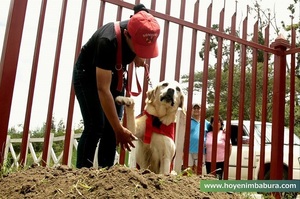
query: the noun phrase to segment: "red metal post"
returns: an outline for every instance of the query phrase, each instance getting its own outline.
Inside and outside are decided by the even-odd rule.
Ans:
[[[182,50],[183,36],[183,30],[184,26],[183,25],[179,25],[178,30],[178,31],[177,50],[176,55],[175,72],[175,76],[174,79],[178,81],[179,81],[180,77],[180,73],[181,59]],[[180,11],[180,19],[184,19],[185,10],[186,0],[182,0],[181,2]]]
[[[263,89],[262,108],[262,118],[261,137],[260,157],[259,174],[258,179],[262,180],[264,177],[264,169],[265,151],[265,146],[266,128],[267,108],[267,104],[268,98],[267,100],[268,94],[268,64],[268,55],[270,55],[266,52],[264,52],[264,58],[263,81]],[[265,46],[269,46],[269,26],[267,26],[265,30]]]
[[[161,59],[160,76],[159,82],[165,80],[166,71],[166,67],[167,53],[169,51],[167,51],[169,31],[169,26],[170,22],[167,20],[165,20],[164,23],[163,45],[162,46]],[[171,1],[169,0],[167,0],[166,5],[166,14],[169,15],[170,15],[171,7]]]
[[[23,1],[16,0],[12,0],[10,5],[10,9],[6,27],[6,31],[4,40],[2,53],[0,67],[0,117],[1,115],[0,124],[0,167],[4,160],[4,151],[6,143],[7,134],[12,100],[15,80],[16,74],[19,55],[21,41],[24,23],[27,4],[27,0],[21,0]]]
[[[227,108],[226,121],[227,119],[225,130],[226,128],[226,140],[230,139],[231,137],[231,123],[230,123],[232,116],[232,111],[231,113],[232,107],[232,100],[233,88],[234,60],[234,53],[235,43],[236,42],[232,41],[230,43],[230,53],[229,68],[228,66],[229,71],[228,80],[228,93]],[[229,158],[226,157],[224,163],[224,179],[228,179],[229,171]],[[233,17],[232,15],[231,26],[231,34],[234,35],[235,35],[236,29],[236,13],[234,13]],[[229,151],[230,149],[229,143],[226,143],[225,147],[225,151]]]
[[[205,57],[203,65],[203,74],[202,91],[201,108],[200,127],[200,134],[199,138],[200,140],[204,140],[204,127],[206,115],[206,102],[208,83],[208,76],[209,60],[210,46],[210,42],[211,34],[207,33],[206,32],[205,39],[205,46],[204,57]],[[207,16],[206,27],[209,28],[211,27],[212,19],[212,5],[211,3],[207,10]],[[204,145],[200,143],[199,148],[203,147]]]
[[[28,148],[29,133],[31,132],[29,130],[31,115],[33,101],[34,91],[36,81],[36,77],[37,73],[39,56],[41,43],[42,36],[44,23],[46,8],[47,4],[47,0],[43,0],[41,3],[41,8],[38,26],[36,39],[35,48],[32,67],[31,71],[31,75],[29,89],[28,93],[27,104],[24,122],[23,134],[21,148],[20,157],[19,161],[20,165],[26,165],[26,161]]]
[[[242,45],[241,56],[241,67],[240,86],[240,93],[239,112],[239,123],[238,127],[237,152],[237,158],[236,175],[236,179],[239,180],[241,179],[241,174],[242,156],[242,143],[243,123],[244,118],[245,94],[245,79],[246,67],[247,63],[246,62],[247,54],[246,50],[247,46],[246,45]],[[243,34],[242,36],[245,41],[247,38],[247,25],[248,19],[247,16],[243,22]]]
[[[252,180],[253,178],[253,166],[254,160],[253,162],[254,156],[254,125],[256,110],[256,94],[257,88],[256,90],[257,76],[257,71],[258,55],[258,51],[255,47],[252,50],[252,68],[251,87],[251,97],[250,116],[250,132],[249,149],[248,154],[249,152],[248,158],[249,156],[248,167],[248,180]],[[257,43],[258,43],[258,22],[256,22],[254,26],[254,30],[253,41]]]
[[[295,89],[296,81],[295,79],[296,75],[296,65],[295,61],[296,59],[295,54],[292,54],[291,56],[291,60],[290,79],[290,123],[289,128],[290,126],[289,133],[289,154],[288,165],[293,165],[293,160],[294,152],[293,148],[294,148],[293,142],[294,144],[294,140],[295,120],[295,95],[296,87]],[[294,26],[292,26],[291,35],[292,35],[291,40],[291,48],[295,48],[296,46],[296,30]],[[290,166],[288,168],[288,179],[291,180],[293,179],[293,168],[294,167]],[[290,23],[293,24],[293,21]]]
[[[223,47],[222,49],[223,43],[223,38],[218,38],[218,43],[217,60],[216,67],[217,65],[216,72],[216,80],[215,89],[214,106],[214,110],[213,135],[212,154],[211,163],[212,161],[211,169],[212,173],[215,173],[217,156],[217,148],[218,136],[214,136],[217,135],[220,129],[218,127],[219,116],[220,102],[221,85],[222,67],[222,61]],[[219,20],[219,29],[222,33],[224,30],[224,8],[223,8],[220,13]],[[226,157],[229,157],[229,151],[225,152],[227,153]],[[223,118],[222,115],[221,118]]]
[[[53,108],[54,104],[55,95],[57,79],[58,72],[59,66],[60,55],[61,49],[62,41],[64,26],[65,19],[67,6],[67,0],[65,0],[61,3],[63,4],[61,10],[61,16],[59,26],[58,36],[57,40],[55,57],[53,71],[49,100],[47,117],[44,138],[44,142],[42,158],[42,166],[47,166],[47,164],[49,160],[49,151],[50,153],[49,146],[52,121]]]
[[[70,147],[72,129],[72,122],[74,107],[75,96],[75,92],[73,87],[72,80],[71,81],[71,85],[69,102],[69,106],[67,119],[66,130],[65,140],[64,147],[62,162],[63,165],[68,165],[69,159],[70,159],[69,154],[70,149],[71,145]],[[81,48],[82,42],[83,33],[85,16],[87,4],[87,0],[83,0],[82,3],[81,8],[81,12],[79,21],[79,25],[78,29],[76,47],[75,58],[74,63],[77,58],[79,54]]]
[[[281,180],[283,176],[283,155],[284,133],[284,127],[285,105],[286,78],[286,55],[284,55],[284,51],[288,48],[289,44],[284,38],[279,36],[270,46],[274,48],[280,52],[275,55],[274,64],[274,76],[273,97],[272,126],[271,162],[271,174],[270,179],[275,180]],[[280,199],[280,194],[278,192],[274,193],[276,198]]]
[[[191,112],[192,106],[188,106],[187,108],[186,123],[186,127],[184,145],[184,152],[183,163],[183,167],[186,168],[190,165],[188,165],[188,161],[189,155],[188,157],[189,151],[190,136],[191,124]],[[195,56],[196,46],[197,30],[193,28],[192,37],[191,56],[190,62],[189,81],[189,88],[193,88],[194,87],[194,83],[195,63]],[[198,14],[197,14],[199,11],[199,1],[197,1],[194,6],[194,23],[197,24],[198,22]],[[188,95],[187,100],[188,98],[188,104],[192,104],[192,97],[193,93],[189,91]]]

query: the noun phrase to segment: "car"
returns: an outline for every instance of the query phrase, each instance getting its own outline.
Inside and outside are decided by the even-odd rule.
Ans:
[[[250,125],[250,120],[243,120],[242,148],[241,167],[241,179],[248,180],[248,173],[249,151]],[[231,136],[232,150],[231,155],[229,161],[229,179],[236,179],[237,152],[237,146],[238,130],[239,120],[231,120]],[[262,127],[262,123],[258,121],[254,121],[254,143],[253,176],[253,180],[258,179],[260,169],[261,132]],[[271,148],[272,127],[272,123],[267,122],[266,125],[265,150],[264,171],[264,179],[270,179]],[[293,165],[293,179],[300,179],[300,138],[294,134],[294,148]],[[288,156],[289,148],[288,150],[289,142],[289,130],[286,126],[284,129],[284,138],[283,161],[284,168],[283,171],[283,178],[287,179],[289,165],[288,160],[289,154]]]

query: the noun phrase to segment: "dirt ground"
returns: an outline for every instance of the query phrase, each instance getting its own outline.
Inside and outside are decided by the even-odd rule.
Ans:
[[[234,193],[211,193],[201,192],[199,188],[200,179],[212,177],[202,177],[195,175],[185,175],[185,173],[178,175],[158,175],[148,170],[140,170],[128,168],[120,165],[116,165],[108,169],[72,169],[65,166],[61,166],[56,168],[51,168],[35,166],[5,175],[0,178],[0,198],[5,199],[14,198],[12,199],[31,198],[37,199],[62,198],[84,198],[88,199],[103,198],[120,198],[125,199],[134,198],[165,199],[212,198],[220,198],[224,199],[231,198],[250,198]]]

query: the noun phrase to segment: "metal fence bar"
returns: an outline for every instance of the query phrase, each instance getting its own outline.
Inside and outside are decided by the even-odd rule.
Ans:
[[[253,159],[255,158],[254,153],[254,121],[256,121],[255,112],[256,114],[256,98],[257,86],[256,88],[257,80],[257,66],[258,54],[258,50],[254,48],[252,48],[252,53],[253,57],[252,62],[252,68],[251,87],[251,95],[250,114],[250,133],[249,148],[248,175],[248,179],[253,179],[253,166],[254,162]],[[258,43],[258,22],[256,22],[254,26],[254,31],[253,41],[257,43]]]
[[[296,87],[295,89],[296,81],[295,82],[296,75],[296,64],[295,62],[296,58],[295,54],[291,54],[291,59],[290,78],[290,102],[295,102],[295,95]],[[290,119],[289,123],[290,123],[289,142],[290,143],[294,143],[294,136],[293,136],[295,132],[294,133],[295,125],[295,103],[290,103],[290,107],[289,111],[290,113],[289,117]],[[296,46],[296,32],[295,27],[292,27],[291,34],[291,48],[295,48]],[[293,159],[294,155],[293,151],[294,146],[291,144],[289,146],[289,164],[287,165],[293,165]],[[293,179],[293,169],[294,168],[290,167],[288,169],[288,179]]]
[[[41,3],[41,6],[39,19],[36,38],[35,47],[32,66],[31,71],[31,76],[29,84],[29,88],[27,100],[26,114],[25,115],[22,141],[21,148],[20,158],[19,163],[22,165],[26,164],[26,158],[28,146],[29,132],[30,134],[29,129],[31,117],[32,108],[34,92],[35,90],[36,77],[37,73],[39,56],[44,23],[45,16],[47,4],[47,0],[43,0]]]
[[[188,158],[189,153],[185,153],[188,151],[189,151],[189,147],[190,133],[186,133],[189,132],[190,132],[191,126],[191,121],[190,123],[192,106],[187,106],[187,110],[186,123],[185,121],[186,127],[185,131],[184,144],[184,151],[185,151],[183,158],[183,168],[187,168],[188,166]],[[193,89],[194,87],[194,81],[195,61],[195,57],[191,55],[190,59],[189,76],[189,80],[190,80],[188,84],[189,86],[189,88]],[[197,30],[193,29],[192,32],[192,40],[191,53],[195,53],[196,49],[195,43],[196,43]],[[195,5],[194,3],[194,12],[193,21],[196,25],[198,22],[198,14],[197,14],[199,10],[199,1],[196,1]],[[193,93],[191,92],[190,91],[187,95],[187,104],[191,105],[193,97],[192,98]]]
[[[267,105],[268,99],[268,86],[269,78],[268,80],[269,68],[269,62],[268,60],[269,54],[268,52],[264,52],[263,57],[264,55],[264,59],[263,68],[264,66],[263,73],[263,86],[262,93],[263,91],[262,98],[262,116],[261,121],[262,119],[261,136],[261,143],[260,152],[261,150],[260,159],[260,163],[259,167],[260,167],[259,175],[259,179],[263,180],[265,173],[265,167],[264,163],[265,157],[265,147],[266,127],[266,121],[268,109]],[[266,39],[265,40],[265,45],[268,46],[269,46],[269,24],[265,29],[265,33],[264,35]]]
[[[234,69],[235,49],[235,43],[234,41],[230,41],[230,57],[228,70],[228,93],[227,108],[227,112],[226,117],[227,121],[231,121],[232,114],[231,109],[232,111],[232,105],[233,85]],[[236,33],[236,12],[235,12],[232,17],[231,20],[231,35],[235,35]],[[225,165],[224,170],[224,179],[228,179],[228,173],[229,167],[226,165],[229,165],[229,156],[228,159],[225,155],[225,159],[224,164]],[[229,122],[226,122],[226,139],[229,140],[227,139],[231,138],[231,127]],[[225,146],[225,150],[229,152],[230,148],[228,141]]]
[[[160,73],[160,77],[159,80],[161,81],[165,80],[166,70],[166,63],[168,48],[167,49],[168,43],[169,28],[170,22],[167,20],[164,21],[163,40],[162,49],[163,49],[161,53],[162,54],[161,59]],[[166,2],[166,8],[165,13],[166,15],[170,15],[171,3],[171,2],[172,1],[168,0]]]
[[[75,97],[75,92],[73,86],[72,81],[71,79],[70,86],[70,93],[69,104],[67,120],[66,129],[66,133],[65,137],[66,141],[64,147],[64,151],[62,164],[69,165],[70,161],[70,149],[72,146],[72,136],[72,125],[74,109]],[[79,24],[77,33],[77,37],[75,50],[74,65],[81,49],[84,26],[85,15],[86,15],[87,0],[82,0],[80,16],[79,20]]]
[[[183,35],[184,26],[179,24],[178,31],[177,47],[176,56],[175,70],[176,72],[174,78],[175,80],[179,81],[180,79],[180,73],[181,69],[180,64],[182,59],[181,58],[182,51]],[[186,4],[186,0],[181,0],[180,11],[179,17],[181,20],[185,20],[184,19]]]
[[[5,35],[0,65],[0,113],[1,117],[0,122],[0,167],[4,160],[4,152],[7,135],[8,126],[12,100],[18,60],[23,29],[25,18],[26,8],[28,0],[22,1],[11,1],[10,8],[9,16],[8,17]]]
[[[203,147],[204,149],[204,144],[202,144],[202,141],[204,141],[204,133],[205,129],[204,124],[205,126],[206,110],[206,101],[208,82],[208,76],[209,58],[210,58],[209,54],[210,48],[210,44],[211,34],[207,32],[205,35],[204,58],[205,57],[203,64],[203,74],[201,103],[201,109],[200,128],[200,134],[199,138],[201,142],[199,147]],[[207,16],[206,27],[211,27],[212,19],[212,4],[210,4],[210,5],[207,9]],[[202,172],[198,170],[197,172]],[[201,156],[200,159],[201,161]]]
[[[213,118],[214,116],[213,129],[214,133],[212,134],[217,135],[220,129],[218,127],[219,120],[221,116],[219,113],[220,105],[220,97],[221,87],[222,61],[223,47],[222,49],[223,43],[223,38],[218,38],[218,50],[217,54],[216,73],[216,82],[214,94],[215,94],[214,101],[214,113]],[[211,171],[215,171],[216,170],[216,166],[215,164],[217,156],[217,148],[218,136],[213,136],[212,151],[212,157],[211,161],[212,161]],[[219,31],[223,32],[224,30],[224,8],[223,8],[220,13],[219,20]],[[228,156],[229,158],[229,151],[227,151]]]
[[[43,160],[42,165],[46,167],[45,163],[49,161],[49,152],[50,154],[49,147],[49,142],[51,129],[52,121],[53,109],[56,91],[57,78],[58,74],[59,64],[61,51],[63,34],[64,30],[65,19],[67,6],[68,1],[67,0],[63,0],[62,5],[61,12],[61,16],[59,25],[59,29],[57,39],[55,55],[53,70],[51,87],[50,89],[50,93],[49,100],[47,117],[46,121],[44,146],[42,158]]]
[[[247,45],[242,44],[241,47],[241,69],[240,84],[240,88],[239,107],[239,118],[238,135],[238,139],[237,158],[236,177],[237,181],[241,179],[241,173],[242,157],[241,159],[242,153],[242,140],[243,126],[245,102],[245,76],[247,61],[247,49]],[[244,19],[243,24],[243,30],[242,37],[245,41],[247,38],[247,27],[248,20],[248,16]]]

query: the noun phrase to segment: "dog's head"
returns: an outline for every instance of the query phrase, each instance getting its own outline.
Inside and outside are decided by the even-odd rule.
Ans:
[[[145,109],[148,113],[157,117],[158,117],[163,124],[168,125],[173,122],[175,121],[176,115],[178,108],[182,108],[184,103],[184,95],[181,88],[180,84],[176,81],[163,81],[158,84],[153,90],[149,90],[147,93],[146,104]]]

